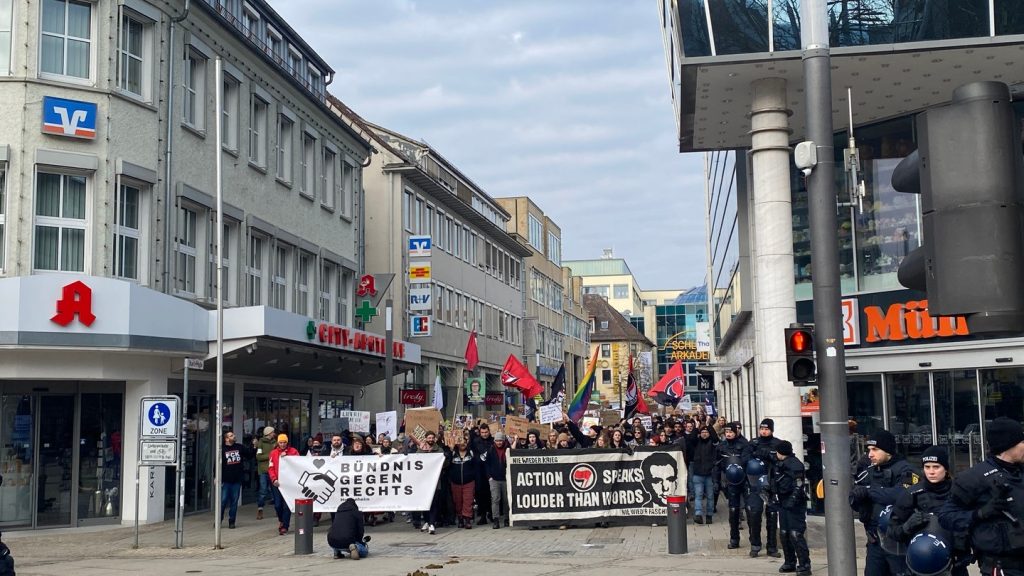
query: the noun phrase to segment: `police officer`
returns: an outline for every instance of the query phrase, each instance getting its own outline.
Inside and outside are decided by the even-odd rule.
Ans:
[[[795,457],[792,444],[787,441],[780,441],[776,449],[777,462],[773,468],[773,483],[779,506],[780,533],[785,562],[779,568],[780,573],[796,572],[798,576],[811,576],[811,569],[808,546],[805,537],[806,527],[806,504],[807,498],[806,489],[805,468],[802,462]]]
[[[987,425],[987,435],[990,451],[986,459],[960,475],[954,480],[950,496],[940,510],[939,519],[943,528],[953,532],[967,532],[982,574],[1000,576],[1024,576],[1024,526],[1020,523],[1024,515],[1024,477],[1021,472],[1024,461],[1024,434],[1020,422],[1000,416]]]
[[[771,479],[771,469],[775,461],[776,449],[781,440],[774,437],[774,420],[766,417],[759,424],[757,437],[750,441],[750,458],[747,469],[749,489],[746,506],[749,525],[749,537],[751,545],[750,557],[757,557],[761,549],[761,529],[763,516],[767,538],[765,543],[769,557],[781,557],[777,547],[778,513],[774,505],[765,507],[766,501],[769,497],[767,487],[762,485],[761,475]],[[759,475],[753,473],[758,467],[756,462],[760,462],[763,469]]]
[[[727,497],[729,516],[730,537],[728,549],[739,549],[740,511],[747,488],[745,466],[750,457],[749,442],[739,434],[735,423],[729,423],[724,426],[723,437],[718,446],[718,467],[720,474],[719,484],[723,487]]]
[[[865,576],[901,576],[905,571],[905,557],[888,554],[881,548],[878,531],[878,523],[879,515],[885,507],[895,503],[902,492],[917,482],[919,477],[913,468],[904,458],[896,453],[896,441],[894,436],[886,430],[880,430],[871,436],[867,442],[869,465],[858,474],[849,496],[850,505],[858,514],[860,520],[864,525],[867,538],[867,553],[864,572]]]
[[[922,458],[924,480],[912,486],[898,497],[893,507],[889,521],[888,538],[898,543],[904,548],[915,535],[928,528],[933,519],[948,498],[952,487],[952,478],[949,472],[949,456],[945,447],[931,446],[924,451]],[[966,556],[967,550],[963,545],[966,534],[947,544],[954,546],[958,556]],[[967,576],[966,563],[953,566],[952,576]]]

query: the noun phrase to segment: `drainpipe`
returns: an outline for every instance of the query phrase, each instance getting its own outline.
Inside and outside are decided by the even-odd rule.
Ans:
[[[172,212],[171,203],[172,165],[174,98],[174,65],[176,58],[174,43],[176,24],[182,22],[188,17],[190,8],[190,0],[185,0],[184,10],[180,16],[172,18],[169,26],[168,55],[167,111],[167,126],[165,160],[164,222],[164,257],[162,271],[162,286],[165,293],[170,293],[169,278],[171,255],[171,216]]]

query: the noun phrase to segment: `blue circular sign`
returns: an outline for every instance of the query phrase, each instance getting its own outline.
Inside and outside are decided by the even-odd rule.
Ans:
[[[170,408],[166,404],[159,402],[151,406],[147,414],[147,419],[152,425],[160,427],[165,426],[169,423],[171,414]]]

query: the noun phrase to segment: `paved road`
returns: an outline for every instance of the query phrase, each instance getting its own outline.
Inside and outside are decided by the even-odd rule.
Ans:
[[[294,536],[277,536],[275,519],[256,520],[250,506],[239,511],[238,529],[222,531],[222,549],[215,549],[212,514],[197,515],[186,518],[185,549],[174,549],[174,521],[140,527],[140,548],[133,549],[135,531],[132,527],[105,527],[9,532],[3,535],[15,556],[18,576],[89,576],[131,574],[150,576],[205,574],[252,576],[350,571],[358,569],[360,576],[425,576],[475,576],[506,573],[521,576],[563,575],[581,570],[589,576],[650,576],[676,574],[681,570],[710,574],[776,574],[781,560],[764,557],[749,559],[746,548],[727,550],[727,526],[723,521],[709,526],[688,526],[689,555],[667,555],[665,526],[613,526],[605,529],[583,526],[566,530],[476,527],[472,530],[442,528],[433,536],[416,531],[402,520],[369,528],[371,557],[360,561],[335,560],[326,542],[327,522],[315,530],[313,555],[294,555]],[[815,575],[826,574],[823,518],[809,520],[809,534]]]

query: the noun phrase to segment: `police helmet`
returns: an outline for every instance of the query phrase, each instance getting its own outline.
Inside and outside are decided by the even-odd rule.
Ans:
[[[746,467],[746,474],[752,476],[760,476],[766,473],[765,465],[763,461],[757,458],[752,458],[747,462]]]
[[[906,563],[911,572],[918,576],[934,576],[944,573],[949,569],[952,559],[952,549],[943,537],[929,532],[923,532],[913,537],[908,545],[906,555]]]
[[[891,521],[892,506],[888,505],[879,515],[878,522],[878,533],[880,546],[885,552],[895,555],[901,555],[905,553],[905,545],[900,541],[890,537],[888,533],[888,528]]]
[[[733,486],[741,484],[746,481],[745,471],[739,464],[733,463],[727,466],[724,472],[728,484]]]

